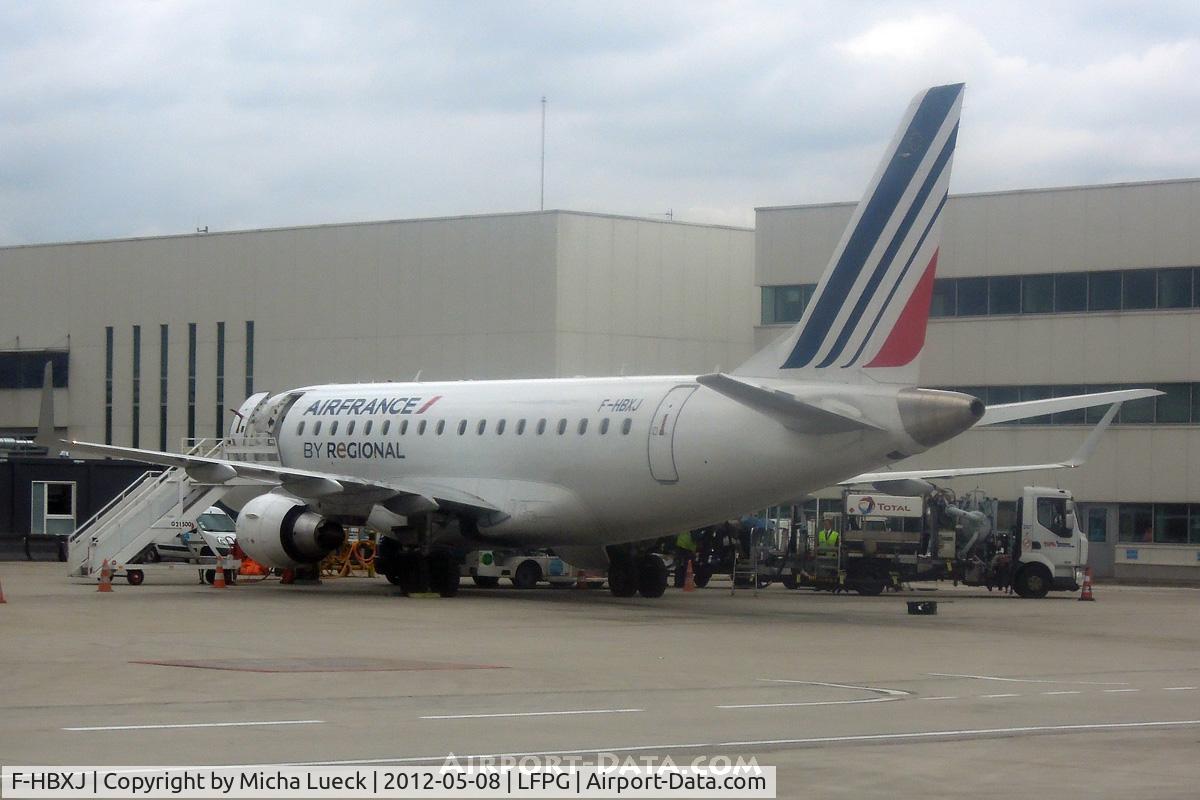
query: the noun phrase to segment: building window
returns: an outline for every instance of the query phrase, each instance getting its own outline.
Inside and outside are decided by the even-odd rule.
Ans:
[[[1051,313],[1054,309],[1054,276],[1049,274],[1029,275],[1022,277],[1022,298],[1021,309],[1022,313]]]
[[[815,290],[815,284],[803,284],[801,285],[773,286],[762,287],[762,314],[763,324],[793,323],[800,320]]]
[[[1153,543],[1153,520],[1151,504],[1140,504],[1124,503],[1119,505],[1118,521],[1118,541],[1124,543]]]
[[[136,448],[140,446],[140,367],[141,345],[141,325],[134,325],[132,329],[132,386],[131,423],[132,427],[131,438],[131,445]]]
[[[984,277],[977,278],[961,278],[957,280],[957,302],[958,316],[979,316],[988,314],[988,297],[987,293],[988,279]]]
[[[31,481],[31,508],[30,531],[34,534],[67,536],[75,532],[76,510],[75,500],[76,486],[74,482]]]
[[[1191,384],[1163,384],[1155,387],[1165,393],[1153,399],[1155,402],[1154,420],[1159,423],[1188,423],[1191,419],[1191,408],[1196,387]],[[1195,420],[1200,423],[1200,416]]]
[[[1192,284],[1193,270],[1186,268],[1180,269],[1163,269],[1158,272],[1158,308],[1187,308],[1192,306]]]
[[[68,384],[69,353],[65,350],[22,350],[0,351],[0,389],[40,389],[44,382],[45,363],[50,362],[52,366],[52,384],[54,388],[66,388]]]
[[[1158,543],[1179,544],[1186,544],[1188,540],[1188,504],[1154,504],[1155,532],[1154,541]]]
[[[1131,270],[1123,272],[1122,298],[1122,310],[1135,310],[1154,309],[1157,304],[1156,270]]]
[[[197,323],[188,323],[188,330],[187,395],[187,438],[192,441],[196,435],[195,425],[196,421],[197,356]]]
[[[223,420],[225,396],[224,388],[225,358],[225,322],[217,322],[216,364],[216,377],[215,426],[215,438],[222,438],[225,434]]]
[[[250,320],[245,323],[246,344],[245,345],[245,396],[250,397],[254,392],[254,321]]]
[[[955,317],[957,312],[956,297],[956,283],[954,279],[935,279],[931,298],[930,317]]]
[[[114,356],[114,328],[110,326],[105,328],[105,443],[111,445],[113,441],[113,378]]]
[[[1088,277],[1088,311],[1096,311],[1120,310],[1121,306],[1121,273],[1116,271],[1108,272],[1091,272]]]
[[[169,329],[167,324],[160,324],[160,383],[159,428],[159,451],[167,451],[167,415],[169,344]]]
[[[1084,273],[1065,273],[1055,275],[1054,300],[1054,311],[1059,312],[1075,312],[1087,310],[1088,286],[1088,275]]]
[[[1017,276],[997,276],[988,278],[989,313],[995,315],[1008,315],[1021,313],[1021,278]]]

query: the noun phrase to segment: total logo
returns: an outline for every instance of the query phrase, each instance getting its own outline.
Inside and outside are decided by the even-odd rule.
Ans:
[[[875,502],[872,497],[867,496],[860,499],[858,503],[858,508],[861,515],[868,515],[872,513],[876,506]]]

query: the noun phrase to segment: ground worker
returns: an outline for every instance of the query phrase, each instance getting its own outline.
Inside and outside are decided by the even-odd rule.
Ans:
[[[675,547],[675,563],[676,567],[675,582],[676,587],[683,587],[685,583],[688,564],[694,562],[696,550],[696,545],[690,531],[685,531],[676,536]]]
[[[839,532],[835,529],[834,520],[831,516],[824,517],[822,528],[817,533],[817,553],[819,557],[834,557],[837,553],[840,537]]]

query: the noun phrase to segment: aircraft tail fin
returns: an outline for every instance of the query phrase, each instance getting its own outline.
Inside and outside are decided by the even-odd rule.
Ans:
[[[918,358],[923,346],[941,238],[940,231],[957,135],[964,83],[926,89],[913,99],[867,190],[856,209],[799,322],[787,334],[733,371],[733,375],[778,378],[798,377],[848,383],[871,382],[916,385]]]

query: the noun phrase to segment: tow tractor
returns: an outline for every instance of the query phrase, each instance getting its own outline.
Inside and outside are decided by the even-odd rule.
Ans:
[[[935,488],[925,496],[903,496],[857,491],[843,492],[842,513],[835,516],[840,534],[837,549],[818,550],[815,535],[821,520],[802,518],[794,507],[785,550],[768,553],[758,574],[780,581],[790,588],[805,586],[836,591],[851,590],[870,596],[911,581],[949,580],[971,586],[1013,591],[1021,597],[1042,598],[1050,591],[1078,591],[1088,556],[1088,543],[1079,526],[1073,496],[1065,489],[1026,486],[1016,502],[1011,526],[1004,526],[1001,502],[978,491],[957,498],[950,490]]]
[[[530,589],[543,582],[557,588],[575,585],[579,574],[570,564],[544,550],[530,551],[500,550],[479,550],[468,553],[460,572],[465,577],[471,577],[476,585],[485,588],[493,588],[499,585],[501,578],[509,578],[515,588]],[[586,575],[585,580],[588,586],[600,586],[603,582],[603,576]]]

